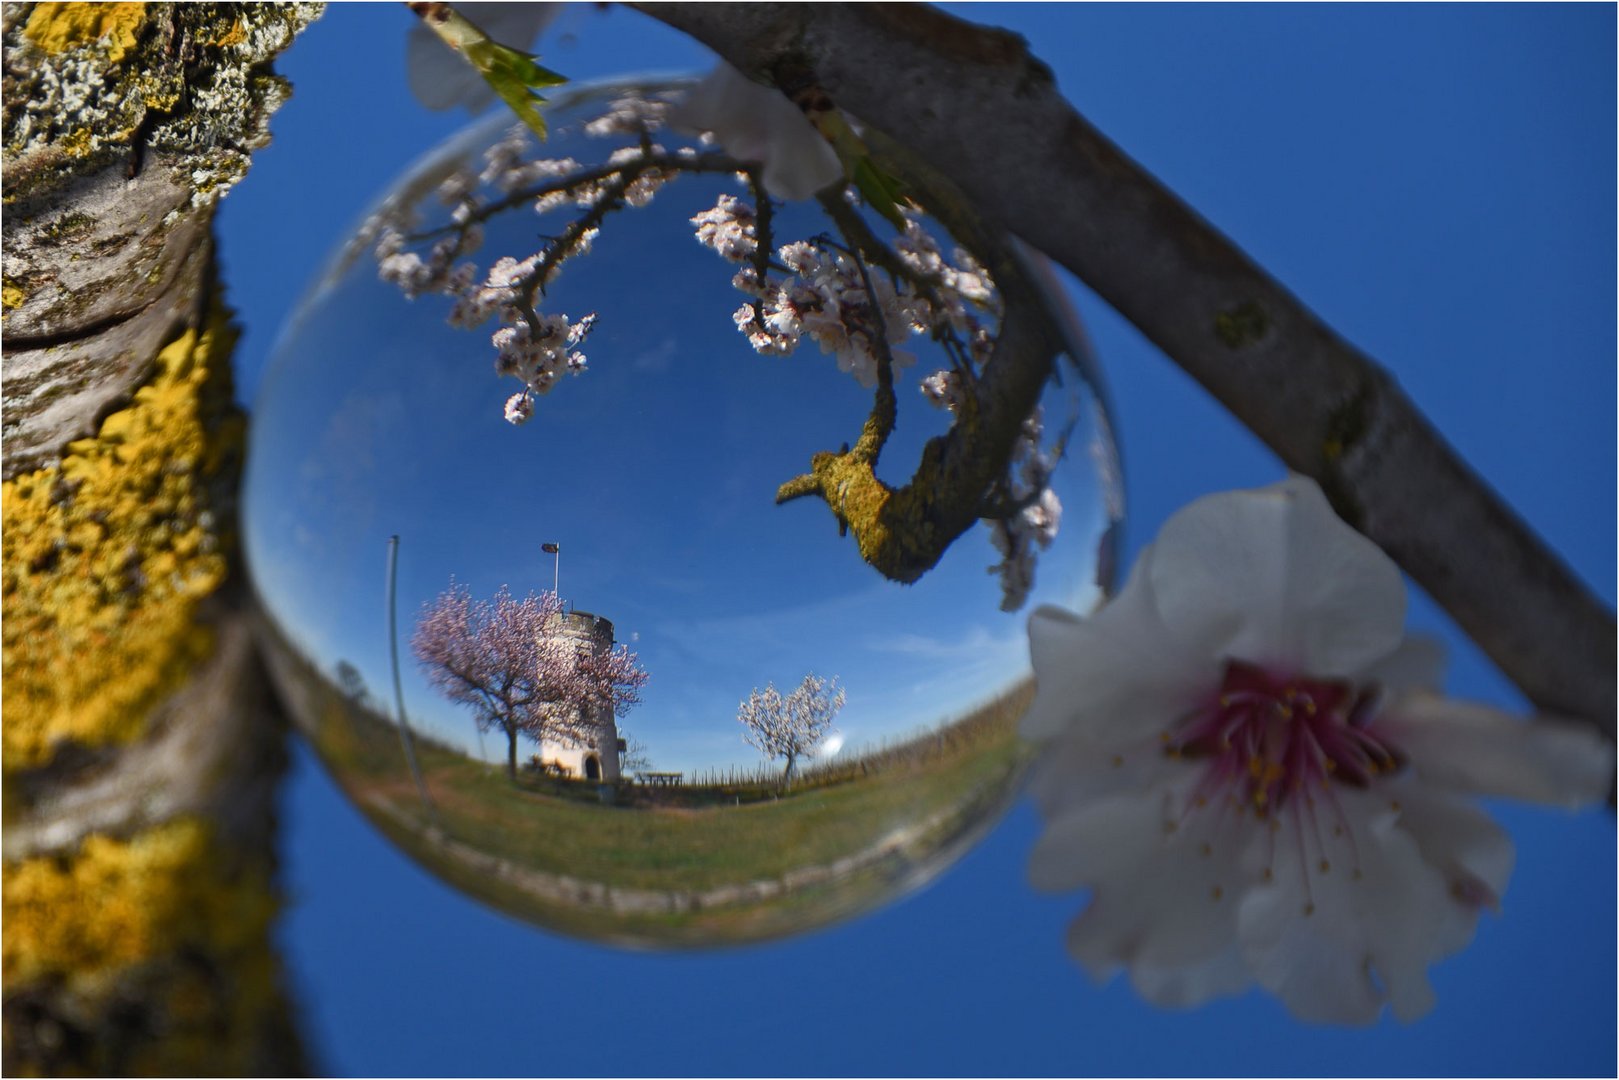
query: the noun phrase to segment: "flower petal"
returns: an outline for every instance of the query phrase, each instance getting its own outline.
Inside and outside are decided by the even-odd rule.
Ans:
[[[1314,482],[1296,475],[1270,488],[1205,496],[1166,521],[1157,541],[1150,582],[1160,616],[1170,629],[1189,644],[1224,656],[1286,667],[1320,677],[1346,677],[1392,652],[1401,640],[1405,608],[1404,584],[1396,567],[1380,549],[1337,517]]]
[[[1135,872],[1138,865],[1151,857],[1164,840],[1164,800],[1161,794],[1150,791],[1109,798],[1089,803],[1076,812],[1065,814],[1049,822],[1030,856],[1028,873],[1031,885],[1040,892],[1068,891]]]
[[[670,112],[671,123],[683,129],[712,132],[724,148],[738,159],[763,163],[762,179],[768,192],[779,199],[802,200],[843,177],[843,169],[836,153],[799,109],[777,88],[756,83],[721,61],[710,74],[690,89],[684,100]]]
[[[1245,825],[1234,832],[1227,827],[1237,821],[1218,814],[1197,814],[1181,822],[1196,772],[1184,769],[1180,784],[1140,794],[1109,798],[1053,820],[1031,859],[1030,876],[1037,888],[1056,889],[1093,885],[1091,904],[1069,929],[1069,948],[1078,961],[1099,979],[1120,965],[1142,974],[1143,983],[1170,1000],[1186,1004],[1240,988],[1247,980],[1234,978],[1219,957],[1232,953],[1239,899],[1244,885],[1244,846],[1252,833]]]
[[[1362,681],[1377,684],[1390,691],[1423,690],[1436,690],[1442,685],[1447,658],[1443,642],[1424,636],[1413,636],[1407,638],[1391,653],[1360,671],[1359,676]]]
[[[1576,722],[1542,719],[1528,722],[1485,706],[1451,700],[1432,694],[1411,694],[1393,701],[1376,721],[1377,730],[1405,753],[1424,781],[1480,795],[1509,797],[1574,809],[1604,800],[1614,784],[1614,747],[1592,729]]]
[[[1399,827],[1415,838],[1424,859],[1445,876],[1454,911],[1432,945],[1435,957],[1457,952],[1471,942],[1481,908],[1498,909],[1512,872],[1516,855],[1510,838],[1486,813],[1454,796],[1426,791],[1416,784],[1406,784],[1400,791]]]
[[[1045,748],[1031,769],[1027,790],[1048,821],[1075,807],[1129,793],[1139,793],[1168,785],[1184,775],[1188,763],[1169,758],[1160,739],[1154,736],[1127,742],[1101,743],[1069,733]]]
[[[1139,963],[1130,968],[1131,983],[1144,1000],[1162,1008],[1189,1008],[1214,999],[1236,995],[1248,988],[1253,980],[1242,960],[1241,952],[1229,943],[1225,948],[1194,964],[1160,967]]]
[[[1397,827],[1398,814],[1375,792],[1341,791],[1333,796],[1338,829],[1319,834],[1304,820],[1295,822],[1295,842],[1277,844],[1272,885],[1251,892],[1239,915],[1239,935],[1247,961],[1261,985],[1277,995],[1294,1015],[1311,1022],[1363,1024],[1374,1021],[1386,998],[1398,1018],[1409,1022],[1430,1009],[1434,1000],[1426,969],[1439,952],[1435,943],[1456,937],[1445,930],[1447,922],[1470,914],[1451,901],[1444,876],[1426,862],[1413,836]]]
[[[1099,740],[1126,739],[1162,732],[1197,702],[1198,696],[1218,686],[1219,666],[1212,653],[1199,654],[1180,649],[1159,618],[1146,582],[1152,560],[1151,548],[1143,552],[1123,589],[1095,615],[1084,620],[1063,609],[1047,606],[1034,611],[1029,620],[1031,659],[1038,687],[1036,698],[1020,725],[1025,738],[1046,738],[1072,728]]]

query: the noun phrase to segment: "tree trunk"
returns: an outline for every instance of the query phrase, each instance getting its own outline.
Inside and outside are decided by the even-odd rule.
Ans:
[[[4,8],[4,283],[3,522],[5,722],[3,1069],[13,1074],[299,1074],[307,1067],[270,938],[276,907],[273,798],[284,759],[284,733],[247,630],[233,539],[243,424],[231,401],[229,358],[234,335],[213,266],[211,223],[217,199],[241,176],[287,89],[267,65],[318,12],[318,6],[131,4],[7,4]]]
[[[515,784],[518,777],[517,768],[518,742],[516,728],[510,726],[505,729],[508,737],[508,771],[509,779]]]

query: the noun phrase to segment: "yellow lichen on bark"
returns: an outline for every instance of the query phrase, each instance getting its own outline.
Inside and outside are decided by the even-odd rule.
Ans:
[[[1,947],[4,983],[8,989],[46,979],[66,979],[89,988],[139,964],[195,948],[211,956],[231,955],[263,939],[277,905],[264,872],[234,872],[213,841],[208,825],[186,817],[149,829],[127,840],[92,834],[71,854],[40,857],[6,864],[0,892],[6,929]]]
[[[198,603],[221,584],[228,569],[217,508],[211,505],[209,485],[230,462],[241,442],[240,418],[215,419],[229,407],[228,356],[235,336],[217,304],[203,332],[188,330],[158,354],[155,374],[129,407],[106,418],[97,437],[71,443],[61,465],[7,481],[0,490],[4,684],[3,764],[6,771],[44,765],[65,742],[94,747],[125,743],[141,734],[151,708],[181,684],[188,669],[210,651],[210,633],[194,621]]]
[[[108,38],[108,61],[117,63],[135,44],[138,30],[144,20],[146,3],[140,2],[89,3],[44,2],[34,8],[24,28],[24,35],[42,51],[52,54]]]

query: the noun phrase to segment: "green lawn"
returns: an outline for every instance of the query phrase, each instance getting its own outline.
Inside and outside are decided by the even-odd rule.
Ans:
[[[766,789],[622,789],[617,805],[595,801],[595,787],[524,776],[515,786],[499,768],[418,738],[415,751],[434,807],[431,821],[407,769],[397,727],[352,702],[297,660],[305,728],[343,785],[380,828],[440,876],[498,907],[562,930],[611,940],[662,945],[744,942],[813,926],[871,906],[906,881],[924,876],[997,818],[1013,796],[1026,754],[1014,731],[1032,691],[1026,684],[944,730],[809,774],[779,798]],[[597,898],[558,894],[558,878],[638,893],[631,910],[614,910]],[[769,896],[716,895],[719,890],[762,882]],[[671,911],[646,910],[664,896]]]

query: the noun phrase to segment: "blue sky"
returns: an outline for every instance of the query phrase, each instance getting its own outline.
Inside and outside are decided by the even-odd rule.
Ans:
[[[769,681],[787,690],[808,672],[839,679],[848,699],[836,723],[850,751],[932,728],[995,696],[1029,673],[1024,618],[1041,601],[1087,610],[1096,598],[1095,551],[1109,520],[1092,446],[1109,438],[1090,416],[1096,402],[1074,369],[1046,394],[1047,449],[1069,428],[1070,453],[1052,481],[1065,510],[1058,542],[1041,556],[1034,591],[1020,612],[1003,612],[988,528],[974,529],[914,586],[886,582],[867,567],[818,501],[775,506],[775,486],[807,468],[811,453],[857,437],[872,397],[810,343],[788,359],[756,356],[731,320],[743,297],[728,284],[735,268],[695,242],[689,219],[735,183],[702,176],[673,184],[648,207],[611,217],[588,256],[575,259],[545,297],[545,310],[600,317],[586,343],[591,369],[539,400],[531,423],[514,429],[500,411],[519,383],[494,377],[488,326],[474,332],[446,325],[447,298],[405,299],[367,257],[345,265],[302,306],[256,396],[244,533],[258,588],[277,623],[327,670],[346,659],[374,690],[390,682],[380,591],[387,538],[401,535],[399,603],[405,640],[418,610],[456,579],[478,594],[550,588],[559,569],[540,543],[561,544],[561,595],[568,604],[606,616],[650,673],[639,708],[620,720],[645,746],[653,768],[691,773],[759,764],[735,719],[737,702]],[[926,437],[944,430],[943,414],[927,406],[915,383],[947,362],[923,337],[905,343],[920,360],[902,375],[899,425],[882,458],[895,480],[907,479]],[[472,717],[439,697],[407,657],[406,706],[415,723],[448,742],[478,749]],[[538,223],[526,206],[492,220],[479,262],[534,251],[536,229],[558,232],[573,210]],[[556,107],[546,155],[594,161],[615,146],[571,133],[614,100],[606,94],[582,115]],[[779,242],[824,232],[830,223],[797,205],[776,216]],[[510,129],[510,118],[497,114],[471,159]],[[426,198],[427,225],[442,223],[446,212]],[[503,740],[486,747],[504,761]]]
[[[1520,850],[1501,918],[1485,918],[1473,947],[1434,969],[1439,1007],[1419,1024],[1348,1031],[1300,1027],[1258,995],[1183,1014],[1149,1010],[1121,982],[1095,988],[1061,951],[1064,927],[1083,899],[1034,895],[1023,883],[1023,864],[1038,827],[1026,804],[940,881],[882,912],[795,941],[711,954],[643,956],[572,942],[511,921],[454,894],[390,849],[301,752],[285,798],[286,954],[327,1069],[345,1073],[755,1074],[1412,1073],[1611,1073],[1614,1069],[1615,862],[1612,817],[1500,808]],[[967,14],[1023,32],[1081,111],[1397,378],[1451,442],[1611,605],[1614,598],[1614,10],[1610,7],[983,6]],[[248,177],[223,204],[220,233],[227,280],[246,331],[239,358],[242,393],[251,400],[277,329],[342,232],[409,163],[463,124],[465,117],[422,112],[405,92],[402,61],[410,15],[397,5],[336,5],[278,64],[296,88]],[[1200,493],[1273,481],[1281,469],[1255,440],[1083,287],[1069,283],[1108,379],[1129,494],[1126,553],[1133,556],[1169,514]],[[569,10],[540,44],[547,63],[577,78],[707,67],[703,49],[630,11]],[[1410,622],[1449,643],[1451,693],[1517,708],[1518,695],[1420,595]]]

